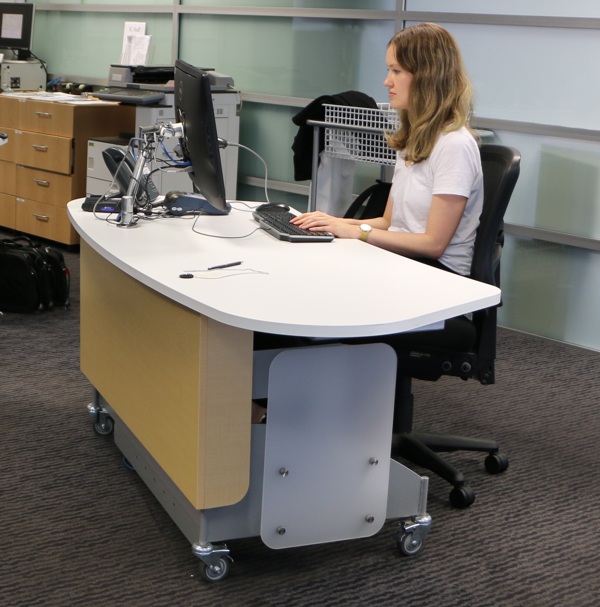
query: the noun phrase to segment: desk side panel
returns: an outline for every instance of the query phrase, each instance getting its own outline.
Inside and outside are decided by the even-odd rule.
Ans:
[[[252,332],[224,326],[184,307],[155,292],[127,275],[83,243],[81,247],[81,367],[83,372],[182,492],[198,510],[236,503],[246,494],[249,480],[250,419]]]

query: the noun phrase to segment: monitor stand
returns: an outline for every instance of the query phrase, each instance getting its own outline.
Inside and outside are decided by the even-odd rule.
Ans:
[[[170,214],[178,216],[189,214],[218,215],[225,215],[229,213],[231,208],[228,203],[225,210],[216,207],[199,194],[193,193],[170,192],[166,194],[164,204]]]

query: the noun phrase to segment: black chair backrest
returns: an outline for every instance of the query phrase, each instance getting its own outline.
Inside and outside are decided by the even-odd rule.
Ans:
[[[518,150],[510,147],[493,144],[483,144],[480,150],[482,163],[484,186],[484,201],[478,229],[474,246],[474,254],[471,269],[471,278],[490,284],[499,286],[498,266],[499,262],[499,252],[502,246],[503,226],[503,218],[508,204],[519,175],[521,155]]]

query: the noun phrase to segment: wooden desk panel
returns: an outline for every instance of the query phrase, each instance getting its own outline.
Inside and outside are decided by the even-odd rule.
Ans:
[[[250,422],[252,370],[252,332],[225,325],[184,307],[148,288],[118,269],[82,242],[81,247],[81,367],[86,376],[193,505],[199,510],[237,503],[246,493],[249,481]]]

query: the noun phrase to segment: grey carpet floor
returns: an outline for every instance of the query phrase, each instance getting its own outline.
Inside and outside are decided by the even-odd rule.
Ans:
[[[279,551],[270,550],[257,538],[228,541],[235,560],[229,577],[214,585],[202,581],[190,545],[135,473],[126,468],[111,438],[96,436],[85,408],[91,397],[91,387],[79,370],[78,254],[66,253],[73,277],[72,309],[32,315],[0,315],[0,603],[6,607],[126,606],[297,607],[319,606],[494,607],[600,606],[599,376],[600,354],[506,330],[500,330],[496,385],[487,387],[453,378],[414,385],[419,426],[498,438],[511,462],[507,472],[497,477],[486,474],[480,454],[454,454],[448,457],[462,467],[478,497],[468,510],[456,511],[447,504],[449,486],[436,478],[431,478],[428,509],[434,524],[421,552],[414,558],[400,557],[394,541],[395,523],[391,521],[373,538]]]

